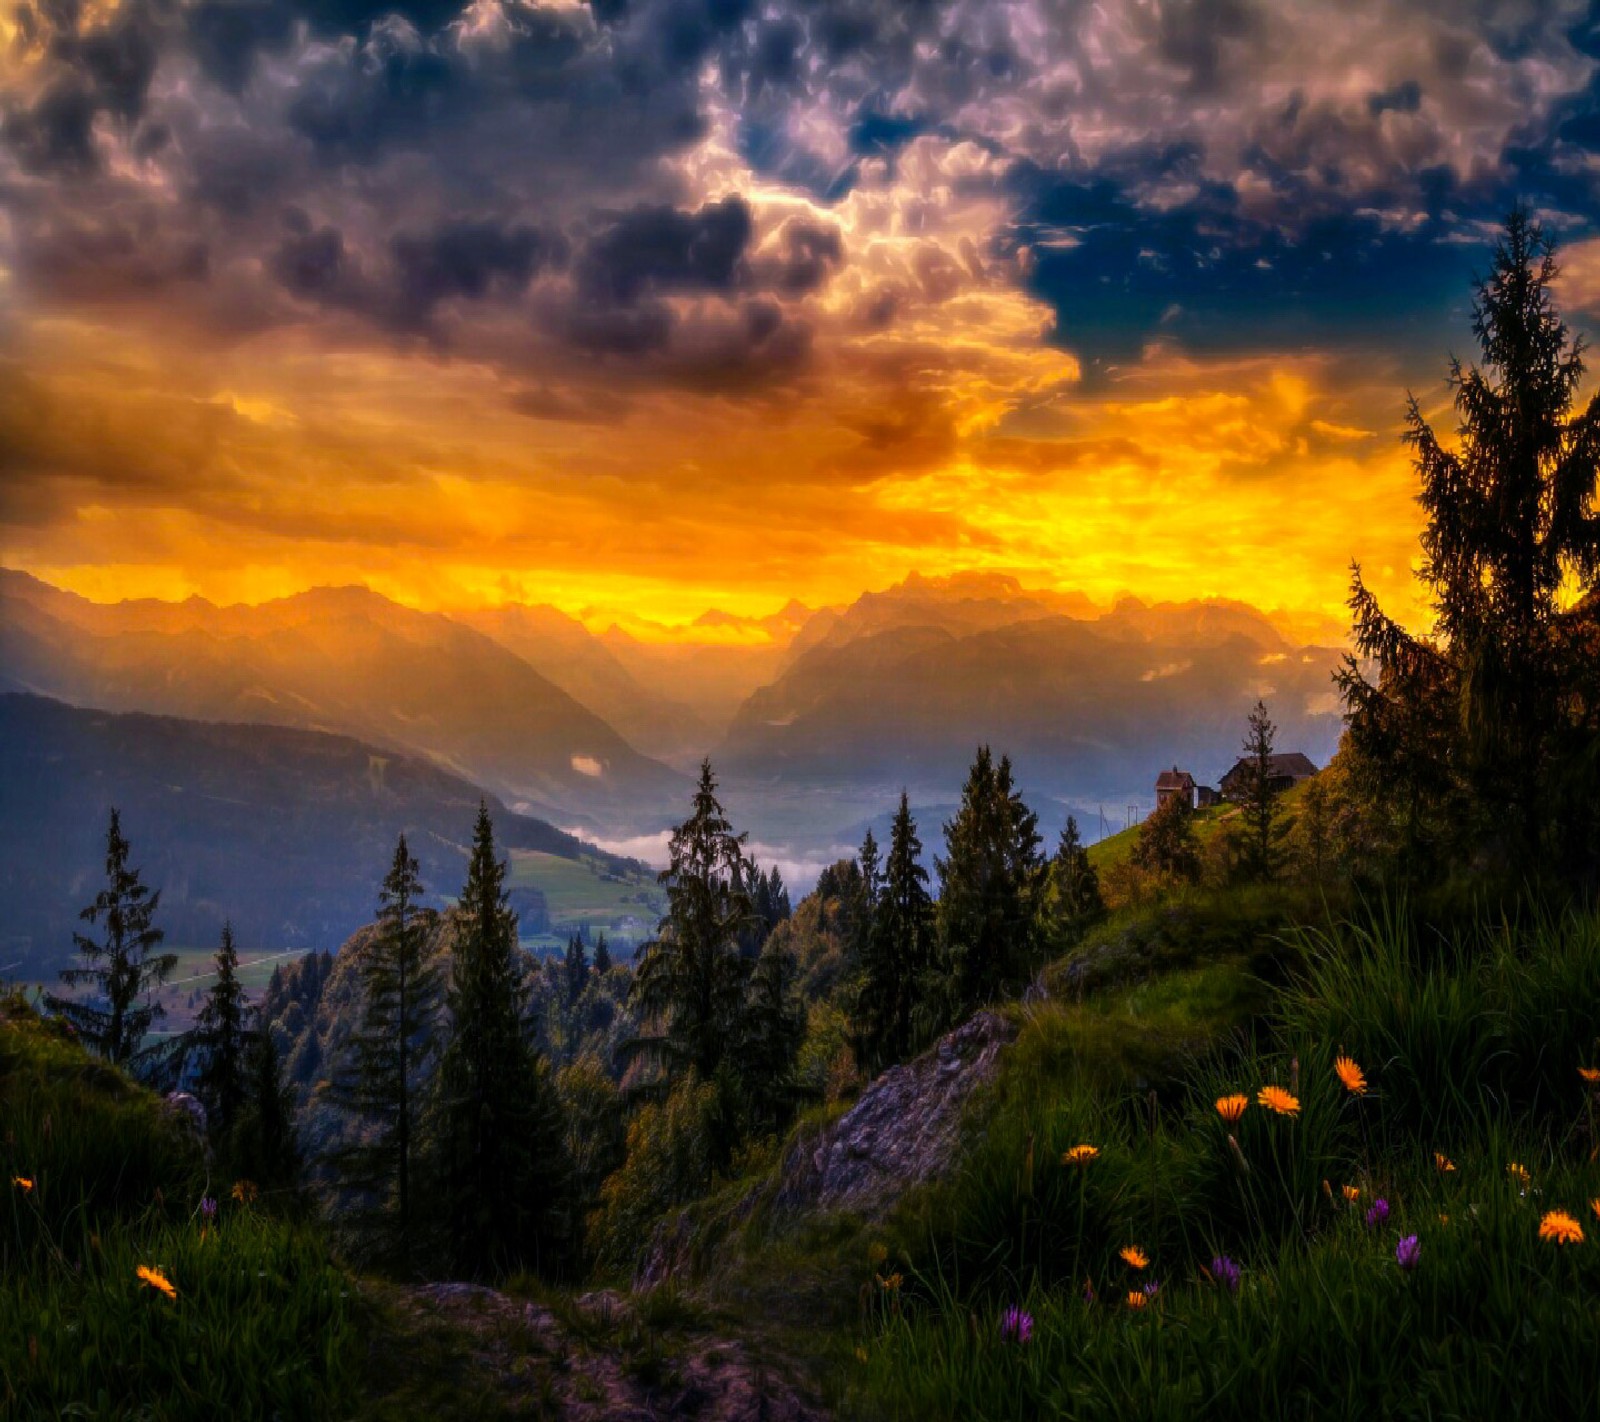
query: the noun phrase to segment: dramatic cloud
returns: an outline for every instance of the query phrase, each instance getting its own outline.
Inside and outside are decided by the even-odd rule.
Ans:
[[[1586,2],[1499,0],[925,0],[377,0],[27,0],[0,26],[0,557],[91,591],[271,593],[330,579],[366,579],[417,602],[514,595],[690,615],[704,605],[837,598],[919,568],[1002,567],[1096,592],[1221,593],[1336,610],[1352,554],[1403,597],[1416,518],[1396,429],[1406,387],[1434,404],[1448,353],[1470,354],[1469,284],[1507,207],[1525,201],[1571,254],[1565,297],[1579,324],[1600,322],[1600,25]]]

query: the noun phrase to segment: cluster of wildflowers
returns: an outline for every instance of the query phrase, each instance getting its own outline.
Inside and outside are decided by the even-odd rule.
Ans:
[[[1009,1306],[1002,1315],[1000,1331],[1003,1340],[1025,1346],[1032,1339],[1034,1323],[1031,1315],[1017,1306]]]

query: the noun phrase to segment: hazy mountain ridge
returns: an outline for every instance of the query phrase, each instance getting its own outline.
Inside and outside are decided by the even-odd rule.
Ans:
[[[666,814],[682,784],[675,772],[640,754],[603,720],[495,640],[439,614],[414,612],[361,588],[317,589],[253,607],[216,608],[196,598],[180,604],[91,604],[19,574],[6,573],[0,587],[0,659],[16,687],[114,711],[140,710],[201,719],[265,722],[342,733],[430,758],[517,803],[576,822],[621,823]]]
[[[421,758],[387,753],[348,737],[266,725],[220,723],[79,709],[45,697],[0,694],[0,783],[6,787],[0,822],[0,886],[10,907],[0,951],[14,975],[13,959],[51,971],[69,954],[78,911],[92,896],[102,874],[107,807],[117,805],[146,883],[163,890],[160,921],[172,943],[213,943],[227,917],[244,947],[335,946],[373,916],[379,882],[402,830],[420,862],[431,905],[442,908],[460,886],[472,822],[482,791]],[[535,850],[569,859],[591,858],[619,873],[637,868],[537,819],[515,814],[489,795],[498,840],[505,850]]]

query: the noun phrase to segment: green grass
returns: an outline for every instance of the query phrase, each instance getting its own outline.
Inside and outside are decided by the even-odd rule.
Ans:
[[[570,859],[535,851],[512,851],[508,888],[537,888],[545,895],[552,932],[526,939],[531,945],[549,947],[565,941],[561,935],[587,923],[593,931],[603,929],[614,940],[636,942],[653,931],[665,901],[652,874],[618,875],[600,861],[589,857]],[[637,920],[630,933],[624,922],[628,919]]]
[[[0,1415],[19,1418],[289,1418],[340,1415],[354,1400],[359,1369],[353,1286],[309,1228],[229,1198],[227,1181],[210,1178],[200,1146],[157,1098],[95,1060],[15,997],[0,1003]],[[177,1291],[171,1299],[139,1280],[139,1267],[158,1269]],[[199,1204],[207,1194],[220,1201],[216,1220],[205,1222]]]
[[[1026,1010],[1021,1034],[993,1088],[975,1103],[971,1145],[955,1178],[908,1201],[880,1233],[904,1282],[896,1291],[871,1284],[877,1265],[859,1257],[864,1305],[839,1387],[846,1415],[889,1418],[1535,1418],[1594,1415],[1600,1404],[1600,1233],[1594,1099],[1576,1072],[1600,1051],[1600,918],[1576,914],[1488,924],[1447,937],[1422,931],[1400,910],[1313,932],[1279,923],[1290,981],[1264,982],[1225,932],[1213,960],[1191,943],[1190,962],[1090,988],[1082,1002],[1051,1001]],[[1590,1238],[1565,1250],[1538,1238],[1541,1213],[1559,1207],[1585,1222]],[[1254,1102],[1267,1082],[1295,1089],[1299,1114],[1279,1117]],[[1036,1330],[1026,1346],[1001,1338],[1001,1310],[1026,1307]],[[1370,1090],[1353,1095],[1332,1070],[1341,1049],[1364,1066]],[[1244,1267],[1237,1298],[1206,1272],[1219,1252]],[[1216,1097],[1242,1091],[1253,1103],[1231,1128],[1216,1114]],[[1417,1270],[1401,1270],[1394,1249],[1410,1233],[1422,1242]],[[1155,1303],[1134,1311],[1125,1296],[1153,1277],[1161,1283]],[[1063,1164],[1062,1151],[1082,1141],[1100,1148],[1087,1166]],[[1148,1271],[1130,1269],[1118,1252],[1136,1243],[1150,1256]],[[1381,1195],[1391,1214],[1369,1227],[1365,1210]],[[1515,1161],[1532,1174],[1526,1191],[1506,1167]]]

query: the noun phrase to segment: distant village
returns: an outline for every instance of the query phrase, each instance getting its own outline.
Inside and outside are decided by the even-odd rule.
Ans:
[[[1199,783],[1191,773],[1176,766],[1160,772],[1154,784],[1158,810],[1173,798],[1183,799],[1192,810],[1228,802],[1238,803],[1248,797],[1255,766],[1254,758],[1240,758],[1222,777],[1217,788]],[[1317,775],[1318,767],[1302,752],[1272,754],[1269,760],[1268,784],[1275,795]]]

